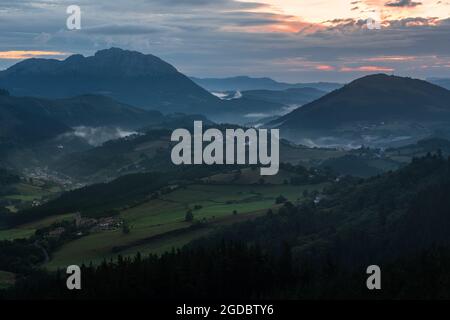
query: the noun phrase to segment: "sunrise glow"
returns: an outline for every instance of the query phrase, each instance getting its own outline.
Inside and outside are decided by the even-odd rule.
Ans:
[[[17,60],[30,58],[37,57],[60,56],[64,56],[68,54],[67,53],[56,51],[31,51],[15,50],[13,51],[0,51],[0,59],[6,59]]]
[[[447,19],[450,15],[450,2],[446,1],[434,1],[426,0],[418,1],[380,0],[291,0],[261,0],[261,2],[267,5],[254,10],[257,12],[270,12],[276,14],[288,16],[290,20],[295,19],[304,23],[319,24],[324,26],[333,25],[336,21],[345,19],[364,20],[370,18],[379,19],[382,23],[393,20],[398,20],[412,18],[423,18],[427,21],[412,21],[408,22],[411,26],[425,24],[438,24],[441,19]],[[291,31],[291,28],[285,28],[286,31]],[[280,26],[278,30],[284,30]]]

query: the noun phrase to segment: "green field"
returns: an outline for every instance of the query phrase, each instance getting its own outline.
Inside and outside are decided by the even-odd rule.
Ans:
[[[21,182],[13,185],[13,189],[16,191],[12,194],[6,195],[3,197],[6,199],[11,199],[24,201],[28,201],[39,200],[48,195],[62,190],[56,186],[47,186],[35,184]]]
[[[37,229],[43,228],[49,226],[54,223],[65,220],[70,220],[73,218],[73,214],[65,214],[67,215],[52,216],[39,220],[29,223],[21,225],[11,229],[0,230],[0,240],[11,240],[18,239],[27,238],[33,235]]]
[[[266,213],[269,208],[275,207],[275,198],[281,195],[294,202],[302,199],[302,190],[320,190],[324,184],[309,186],[275,185],[203,185],[193,185],[181,188],[162,196],[158,199],[150,200],[138,206],[121,212],[121,217],[131,226],[131,232],[125,235],[121,230],[96,232],[66,244],[53,254],[51,261],[46,265],[50,269],[64,267],[70,264],[96,262],[114,257],[118,254],[127,255],[133,255],[138,251],[144,254],[149,253],[159,253],[185,244],[212,231],[218,226],[256,217]],[[197,229],[189,228],[192,224],[184,221],[186,213],[190,208],[193,212],[195,220],[200,220],[206,222],[204,227]],[[123,250],[112,251],[116,247],[123,247]],[[238,214],[233,214],[234,210]]]
[[[262,181],[268,184],[284,184],[285,180],[289,181],[293,177],[292,173],[282,169],[275,175],[271,176],[266,176],[262,177],[260,174],[260,168],[245,168],[238,171],[234,171],[230,173],[222,173],[210,176],[202,180],[204,181],[212,183],[224,184],[243,185],[259,184]]]
[[[30,206],[33,201],[39,201],[48,196],[63,191],[60,187],[54,184],[34,179],[33,181],[22,181],[10,186],[10,193],[7,193],[1,196],[1,200],[13,200],[21,205]],[[11,229],[0,229],[0,240],[10,240],[27,238],[33,235],[37,229],[49,226],[50,225],[55,222],[70,218],[74,215],[60,215],[58,216],[48,217],[44,219],[36,221],[32,223],[25,224]],[[6,206],[12,213],[16,214],[18,210],[16,207],[16,202],[14,205]]]
[[[0,230],[0,241],[3,240],[8,240],[21,239],[28,238],[34,234],[35,233],[35,229],[22,228],[18,227],[19,228]]]
[[[5,206],[7,209],[14,213],[18,211],[22,208],[31,206],[35,202],[41,202],[50,196],[58,193],[64,190],[61,187],[51,182],[46,182],[39,180],[35,179],[31,181],[23,181],[9,185],[7,191],[3,191],[0,199],[4,201],[9,201],[13,204]]]

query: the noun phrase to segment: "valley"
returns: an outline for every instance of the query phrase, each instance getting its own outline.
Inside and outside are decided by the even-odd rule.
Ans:
[[[198,181],[202,184],[192,184],[170,185],[144,197],[136,198],[126,197],[114,208],[113,223],[110,227],[101,227],[102,220],[109,219],[110,205],[104,206],[93,203],[95,210],[82,211],[83,222],[78,222],[79,226],[64,237],[57,232],[61,227],[61,223],[72,224],[76,219],[77,202],[67,214],[60,211],[47,211],[52,215],[41,218],[34,218],[30,222],[20,223],[11,228],[0,230],[0,240],[28,239],[39,242],[48,247],[47,241],[52,239],[63,242],[50,253],[50,259],[43,267],[53,270],[71,264],[92,263],[97,264],[105,260],[114,259],[117,255],[132,256],[137,252],[144,254],[160,254],[168,250],[180,248],[193,240],[207,235],[222,227],[264,216],[270,211],[275,211],[286,201],[299,203],[312,195],[319,194],[326,185],[325,181],[332,178],[318,176],[310,182],[298,184],[293,178],[302,177],[292,169],[284,170],[278,175],[261,178],[256,168],[246,168],[205,176]],[[90,223],[91,217],[101,219],[85,228],[84,224]],[[96,198],[97,194],[86,192],[84,203],[89,197]],[[186,221],[186,215],[190,211],[194,217]],[[54,207],[52,203],[60,200],[56,199],[43,206]],[[63,227],[63,233],[68,232],[67,227]],[[299,181],[308,180],[308,175]],[[100,217],[96,212],[104,212]],[[128,230],[122,228],[126,225]]]
[[[450,91],[429,81],[383,74],[368,75],[345,84],[330,82],[284,83],[268,78],[237,77],[225,78],[190,78],[157,56],[112,47],[88,56],[72,55],[63,60],[30,59],[21,61],[0,73],[0,114],[0,296],[23,296],[50,287],[41,297],[67,296],[56,283],[62,283],[61,273],[69,264],[81,265],[92,289],[79,294],[81,298],[96,295],[133,297],[144,292],[150,297],[204,297],[220,291],[224,296],[257,297],[321,298],[366,296],[355,283],[360,268],[377,261],[388,269],[387,278],[400,271],[415,273],[401,259],[419,259],[418,265],[426,269],[436,261],[415,256],[438,256],[437,273],[445,277],[442,267],[448,260],[448,209],[450,138]],[[202,138],[203,132],[195,132],[195,122],[202,123],[204,131],[217,128],[214,141],[222,142],[224,133],[230,131],[269,129],[280,130],[279,161],[274,175],[261,175],[259,163],[239,161],[223,165],[209,161],[174,163],[170,153],[179,141],[170,137],[176,128],[188,133],[190,161],[190,139]],[[265,151],[256,140],[237,139],[237,152]],[[403,292],[401,286],[387,288],[386,297],[402,297]],[[112,275],[120,274],[124,282],[114,282],[100,274],[105,270]],[[144,286],[127,284],[142,273]],[[342,283],[349,283],[347,290],[335,291]],[[429,293],[444,296],[433,286]]]
[[[279,205],[275,204],[276,198],[281,195],[294,202],[301,201],[303,190],[321,190],[324,186],[319,184],[299,187],[291,186],[241,186],[237,193],[232,185],[196,185],[188,186],[139,205],[133,208],[121,211],[119,217],[130,226],[130,232],[125,234],[120,230],[113,230],[93,233],[64,245],[55,252],[47,267],[53,269],[71,264],[90,263],[100,263],[104,258],[108,260],[115,257],[119,254],[125,256],[133,256],[137,251],[145,255],[151,253],[159,254],[170,250],[180,248],[192,240],[205,236],[221,226],[244,221],[265,215],[268,209],[276,210]],[[194,223],[185,221],[185,214],[191,209],[194,216]]]

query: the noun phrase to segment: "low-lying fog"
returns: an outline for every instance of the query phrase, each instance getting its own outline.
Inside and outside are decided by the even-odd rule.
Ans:
[[[398,147],[413,143],[415,143],[420,138],[411,136],[392,136],[388,137],[376,136],[363,136],[359,139],[350,139],[340,138],[329,136],[325,136],[311,139],[313,138],[307,138],[297,139],[296,143],[310,147],[321,148],[332,148],[348,150],[353,149],[358,149],[363,146],[368,147],[379,148]]]
[[[117,127],[92,127],[80,126],[73,128],[74,132],[67,133],[64,135],[69,136],[74,136],[86,140],[90,145],[94,146],[98,146],[102,144],[107,141],[115,139],[122,138],[139,133],[137,132],[124,129]]]

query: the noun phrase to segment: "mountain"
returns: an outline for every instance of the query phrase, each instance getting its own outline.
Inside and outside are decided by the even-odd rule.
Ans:
[[[225,114],[220,114],[220,118],[221,122],[229,122],[247,125],[267,123],[271,117],[274,119],[289,112],[297,107],[312,101],[326,94],[326,92],[312,88],[290,88],[285,90],[258,90],[238,91],[214,92],[213,94],[222,99],[228,112]]]
[[[47,139],[71,130],[67,125],[55,119],[45,112],[42,107],[42,100],[31,98],[19,98],[13,97],[3,91],[3,94],[0,95],[0,145],[11,145],[17,143],[24,143],[35,142]]]
[[[223,78],[202,78],[190,77],[194,82],[206,89],[210,91],[233,91],[256,90],[285,90],[291,88],[303,88],[307,87],[329,92],[341,87],[342,87],[342,84],[325,82],[309,83],[297,83],[293,84],[289,83],[279,82],[267,77],[263,78],[254,78],[246,76],[235,76],[237,77]]]
[[[194,121],[202,121],[204,126],[212,126],[214,123],[206,117],[202,115],[190,114],[174,113],[170,114],[164,116],[162,120],[156,123],[153,123],[147,126],[140,128],[140,132],[145,132],[153,130],[163,129],[167,129],[174,130],[178,128],[192,128]]]
[[[20,172],[24,170],[49,167],[52,163],[62,158],[66,163],[70,162],[72,153],[86,151],[99,146],[108,141],[155,129],[172,129],[191,126],[194,120],[200,120],[207,124],[213,124],[208,118],[200,115],[170,114],[164,115],[158,111],[143,110],[116,101],[108,97],[96,95],[85,95],[69,98],[52,100],[41,98],[12,96],[4,89],[0,97],[0,164],[11,166]],[[113,163],[105,163],[99,170],[107,167]],[[165,143],[171,140],[169,136]]]
[[[97,51],[94,56],[85,57],[79,54],[71,56],[64,60],[44,59],[27,59],[12,66],[6,70],[0,72],[0,86],[8,90],[14,95],[43,97],[48,98],[64,98],[87,94],[97,94],[106,95],[122,102],[147,109],[153,109],[168,112],[202,113],[210,112],[219,106],[221,101],[180,73],[173,66],[153,55],[114,48]]]
[[[246,122],[241,118],[246,114],[262,110],[280,110],[283,105],[262,101],[245,100],[239,101],[228,101],[222,100],[199,86],[168,63],[153,55],[114,48],[97,51],[94,56],[85,57],[79,54],[71,56],[64,60],[44,59],[28,59],[18,63],[4,71],[0,71],[0,86],[10,91],[15,96],[31,96],[55,99],[64,99],[81,95],[103,95],[123,103],[149,110],[157,110],[164,113],[204,114],[216,121]]]
[[[440,86],[449,90],[450,90],[450,79],[442,78],[431,78],[426,80],[436,85]]]
[[[313,101],[325,95],[327,92],[318,89],[305,87],[306,88],[291,88],[284,90],[274,91],[276,90],[250,90],[241,92],[242,97],[255,100],[260,100],[274,103],[278,103],[286,105],[302,105]]]
[[[298,138],[339,137],[351,137],[355,140],[366,138],[374,140],[386,138],[413,137],[427,135],[437,132],[448,133],[448,123],[450,123],[450,91],[425,81],[381,74],[375,74],[358,79],[345,86],[318,99],[270,123],[269,126],[278,126],[283,134]]]
[[[16,97],[4,93],[0,98],[0,135],[3,139],[11,141],[27,141],[34,142],[51,138],[59,134],[70,131],[72,127],[83,126],[99,127],[104,126],[118,126],[124,128],[136,128],[154,123],[161,122],[164,117],[159,111],[148,111],[125,105],[107,97],[95,95],[86,95],[64,99],[51,100],[47,99],[30,97]]]
[[[62,99],[58,99],[53,101],[43,101],[47,104],[41,106],[47,114],[69,126],[73,127],[80,126],[91,126],[95,127],[102,126],[119,126],[127,128],[134,128],[162,121],[165,117],[158,111],[145,110],[118,102],[108,97],[97,95],[84,95],[75,97]]]

